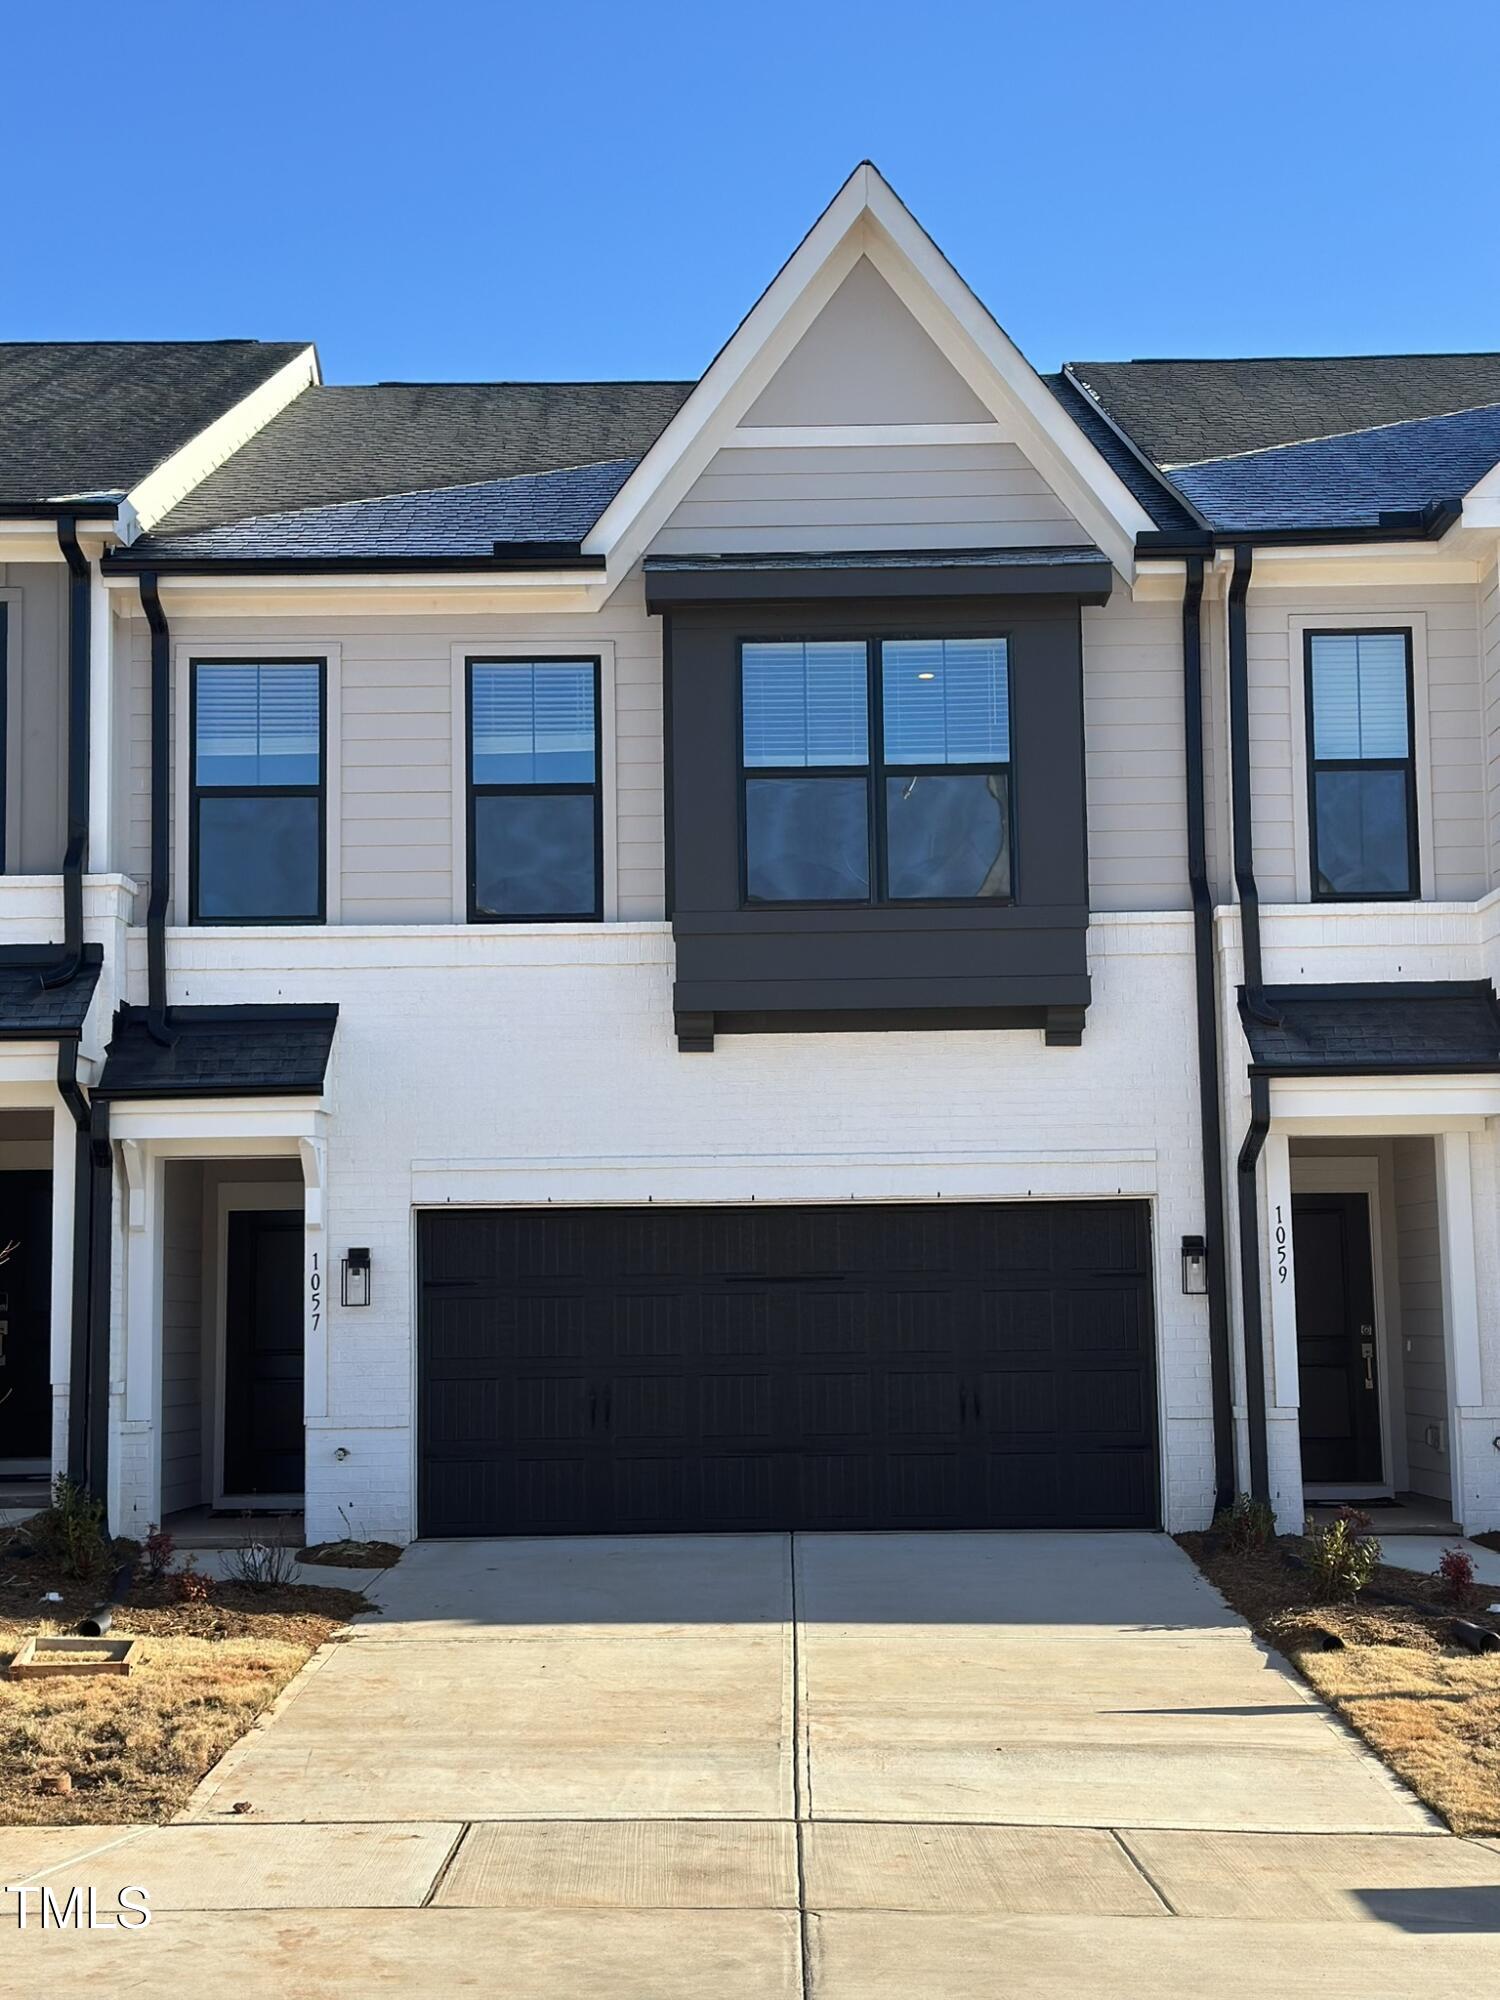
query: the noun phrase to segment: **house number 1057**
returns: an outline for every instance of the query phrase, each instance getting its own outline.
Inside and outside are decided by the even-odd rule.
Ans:
[[[1285,1283],[1289,1273],[1288,1238],[1282,1205],[1278,1203],[1275,1211],[1276,1221],[1274,1236],[1277,1278],[1279,1283]]]
[[[312,1264],[309,1279],[309,1302],[312,1329],[315,1333],[319,1329],[321,1321],[321,1292],[322,1282],[319,1258],[319,1252],[312,1252]]]

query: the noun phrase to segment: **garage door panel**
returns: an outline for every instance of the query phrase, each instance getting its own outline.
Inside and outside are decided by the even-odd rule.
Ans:
[[[1148,1225],[1143,1203],[602,1209],[438,1212],[420,1218],[422,1533],[551,1533],[744,1528],[1155,1524],[1157,1487]]]
[[[1116,1288],[1092,1290],[1070,1289],[1059,1298],[1058,1305],[1065,1346],[1072,1353],[1111,1353],[1133,1357],[1140,1355],[1147,1336],[1138,1293]]]

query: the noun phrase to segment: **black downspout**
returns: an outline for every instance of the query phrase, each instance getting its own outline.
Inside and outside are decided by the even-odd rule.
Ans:
[[[1230,1505],[1234,1492],[1233,1397],[1228,1296],[1224,1236],[1225,1202],[1213,906],[1207,863],[1202,671],[1203,557],[1186,558],[1182,622],[1188,866],[1194,924],[1195,992],[1201,1148],[1202,1152],[1215,1474],[1215,1512]]]
[[[147,914],[148,989],[147,1029],[154,1041],[170,1047],[176,1038],[168,1021],[165,931],[170,888],[169,790],[170,632],[160,599],[156,574],[147,572],[139,577],[140,596],[151,634],[151,687],[150,710],[151,775],[150,887]]]
[[[89,1351],[87,1375],[88,1486],[93,1499],[106,1510],[101,1525],[107,1536],[109,1427],[110,1411],[110,1353],[113,1210],[113,1164],[108,1101],[94,1098],[91,1108],[89,1200],[90,1225],[88,1297]]]
[[[77,1081],[78,1042],[70,1038],[58,1042],[57,1088],[75,1124],[74,1207],[68,1419],[67,1476],[71,1483],[83,1488],[88,1482],[88,1414],[87,1385],[91,1365],[90,1344],[91,1161],[89,1108]]]
[[[1234,877],[1239,896],[1244,984],[1243,1008],[1251,1017],[1279,1024],[1264,999],[1258,892],[1254,874],[1249,723],[1246,601],[1254,553],[1247,543],[1235,547],[1227,610]],[[1268,1445],[1266,1424],[1265,1351],[1260,1262],[1260,1227],[1256,1171],[1270,1122],[1268,1081],[1251,1077],[1251,1120],[1237,1159],[1240,1268],[1249,1442],[1251,1497],[1269,1501]]]
[[[80,968],[83,940],[83,875],[88,848],[90,723],[90,567],[78,541],[75,517],[66,513],[57,520],[58,541],[69,570],[68,619],[67,841],[63,863],[64,941],[62,959],[43,977],[42,984],[49,989],[69,984]]]

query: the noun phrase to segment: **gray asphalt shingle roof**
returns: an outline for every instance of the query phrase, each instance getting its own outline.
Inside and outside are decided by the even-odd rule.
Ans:
[[[43,983],[43,976],[60,962],[61,946],[0,945],[0,1040],[74,1040],[80,1035],[101,970],[102,948],[97,944],[86,944],[78,970],[66,984],[48,989]]]
[[[155,558],[234,561],[288,561],[359,556],[374,560],[489,557],[497,543],[579,542],[638,463],[630,457],[609,462],[260,516],[166,538],[157,535],[141,538],[129,549],[130,564],[148,564]]]
[[[1220,531],[1375,526],[1383,512],[1418,511],[1435,503],[1459,499],[1500,460],[1500,403],[1489,407],[1260,452],[1175,470],[1172,478]]]
[[[1390,1074],[1444,1070],[1460,1073],[1500,1071],[1500,1005],[1490,982],[1434,982],[1373,986],[1357,984],[1266,988],[1263,996],[1282,1023],[1276,1028],[1242,1013],[1255,1071],[1268,1076]]]
[[[0,343],[0,505],[122,493],[304,350],[308,344],[234,340],[203,342]]]
[[[1166,469],[1307,440],[1430,418],[1500,402],[1500,353],[1487,354],[1163,360],[1072,363],[1072,370],[1153,462]]]
[[[227,1095],[313,1095],[321,1093],[339,1011],[335,1004],[253,1004],[240,1006],[171,1008],[169,1019],[176,1040],[166,1047],[147,1032],[147,1009],[125,1005],[116,1013],[102,1078],[95,1094],[113,1098]]]
[[[158,543],[224,524],[390,496],[419,494],[643,457],[695,385],[681,382],[614,383],[455,383],[314,387],[303,393],[153,527]]]

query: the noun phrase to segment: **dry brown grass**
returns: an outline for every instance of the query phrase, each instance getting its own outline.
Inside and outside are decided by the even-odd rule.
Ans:
[[[0,1825],[78,1824],[165,1820],[180,1809],[197,1783],[269,1704],[319,1645],[354,1613],[367,1608],[362,1596],[338,1588],[291,1586],[261,1593],[219,1583],[207,1602],[178,1603],[169,1587],[142,1586],[116,1615],[114,1636],[141,1636],[143,1661],[127,1678],[0,1680]],[[0,1670],[30,1634],[71,1630],[101,1596],[101,1581],[66,1579],[48,1564],[0,1547]],[[41,1780],[69,1774],[73,1790],[59,1795],[40,1790]],[[60,1590],[63,1603],[45,1606],[41,1593]]]
[[[1359,1604],[1321,1602],[1306,1576],[1288,1567],[1283,1556],[1300,1552],[1299,1538],[1286,1538],[1259,1555],[1234,1555],[1209,1536],[1189,1535],[1177,1538],[1221,1593],[1413,1790],[1460,1834],[1500,1834],[1500,1654],[1472,1655],[1452,1641],[1451,1626],[1456,1614],[1500,1632],[1500,1622],[1482,1595],[1477,1605],[1458,1611],[1433,1579],[1381,1566]],[[1343,1641],[1343,1650],[1323,1650],[1329,1635]]]

